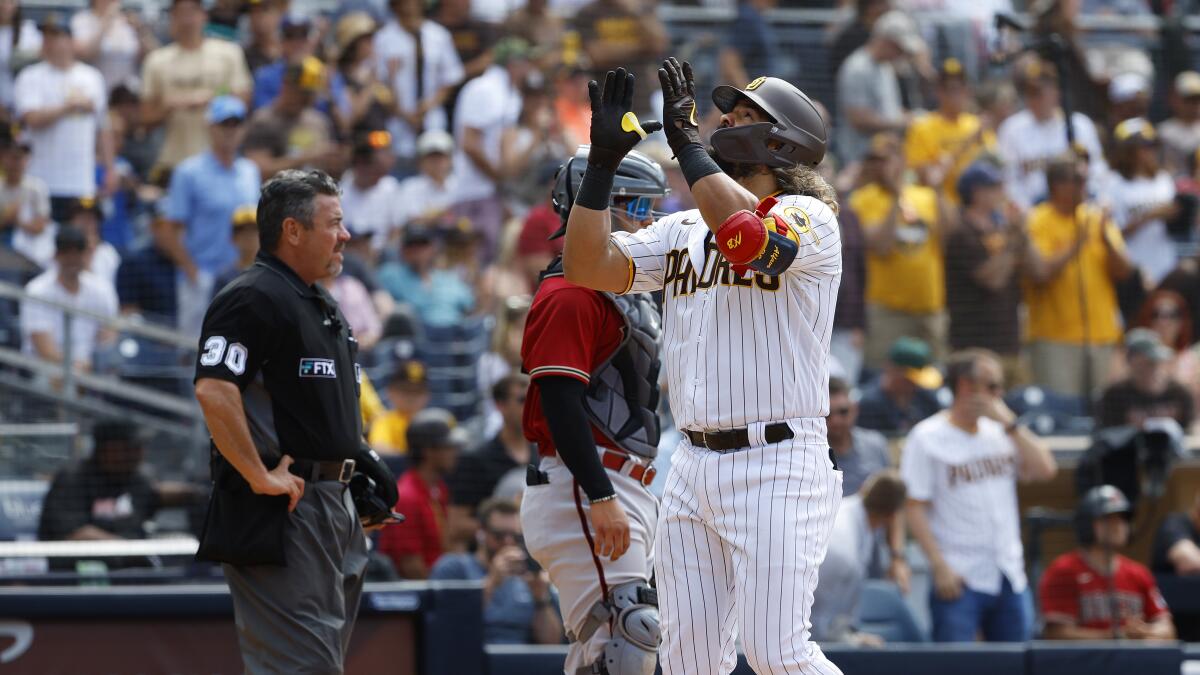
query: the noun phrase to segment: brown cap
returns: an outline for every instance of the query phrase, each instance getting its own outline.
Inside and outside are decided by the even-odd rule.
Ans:
[[[346,51],[360,38],[374,34],[378,27],[375,21],[367,12],[359,11],[346,14],[336,24],[334,33],[338,59],[344,58]]]

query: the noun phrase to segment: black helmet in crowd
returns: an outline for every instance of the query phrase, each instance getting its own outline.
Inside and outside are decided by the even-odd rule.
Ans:
[[[1075,518],[1076,534],[1081,544],[1085,546],[1095,543],[1095,536],[1093,526],[1094,520],[1113,514],[1122,514],[1128,517],[1132,517],[1132,506],[1122,491],[1113,485],[1100,485],[1090,489],[1081,500],[1077,509]]]
[[[795,86],[784,80],[773,77],[758,77],[743,89],[725,85],[718,86],[712,93],[713,102],[722,113],[730,113],[741,98],[747,99],[763,111],[772,121],[714,130],[711,136],[711,143],[716,154],[725,161],[740,163],[760,164],[775,168],[793,167],[798,165],[817,166],[826,154],[828,131],[825,121],[812,100]],[[779,144],[776,148],[769,147],[772,141]]]
[[[630,151],[622,160],[617,170],[611,193],[613,199],[625,197],[643,197],[654,199],[665,197],[670,193],[667,176],[659,164],[646,155],[637,151]],[[574,155],[558,168],[552,193],[552,204],[563,225],[548,238],[553,239],[564,236],[568,218],[579,189],[587,163],[590,145],[580,145]],[[654,212],[655,217],[661,214]]]

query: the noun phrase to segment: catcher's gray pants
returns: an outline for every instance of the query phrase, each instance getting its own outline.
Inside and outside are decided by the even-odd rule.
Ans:
[[[359,605],[367,560],[366,541],[348,490],[341,483],[326,481],[305,484],[305,493],[288,520],[285,536],[286,566],[223,566],[233,601],[240,646],[246,674],[326,675],[343,673],[344,660]]]

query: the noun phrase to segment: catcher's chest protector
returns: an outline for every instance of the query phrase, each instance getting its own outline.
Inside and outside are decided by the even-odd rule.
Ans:
[[[617,349],[593,372],[584,402],[585,410],[594,425],[621,449],[645,459],[655,459],[660,436],[660,427],[656,411],[659,400],[658,377],[660,365],[661,323],[658,309],[648,294],[631,294],[620,296],[609,293],[603,293],[617,308],[625,323],[624,337]]]

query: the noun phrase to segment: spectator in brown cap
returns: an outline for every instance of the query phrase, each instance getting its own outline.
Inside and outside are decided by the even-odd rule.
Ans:
[[[1190,158],[1200,147],[1200,73],[1193,71],[1186,71],[1176,76],[1169,101],[1173,115],[1158,126],[1163,145],[1165,166],[1174,175],[1189,173]]]
[[[397,363],[391,378],[387,381],[386,396],[391,408],[389,412],[374,420],[368,439],[370,446],[380,453],[405,454],[408,449],[406,434],[410,419],[430,404],[430,397],[426,368],[420,361],[408,360]]]
[[[243,148],[246,157],[257,163],[263,176],[272,176],[285,169],[316,168],[334,175],[340,174],[344,163],[342,150],[333,139],[333,131],[329,120],[314,108],[317,96],[326,89],[326,68],[318,58],[310,56],[287,66],[279,96],[269,105],[258,110],[251,117]]]
[[[396,100],[389,86],[379,78],[375,60],[374,36],[379,26],[367,12],[351,12],[339,19],[334,30],[336,49],[336,68],[331,81],[335,99],[334,115],[344,134],[353,134],[358,130],[386,130],[388,120],[397,113]]]

